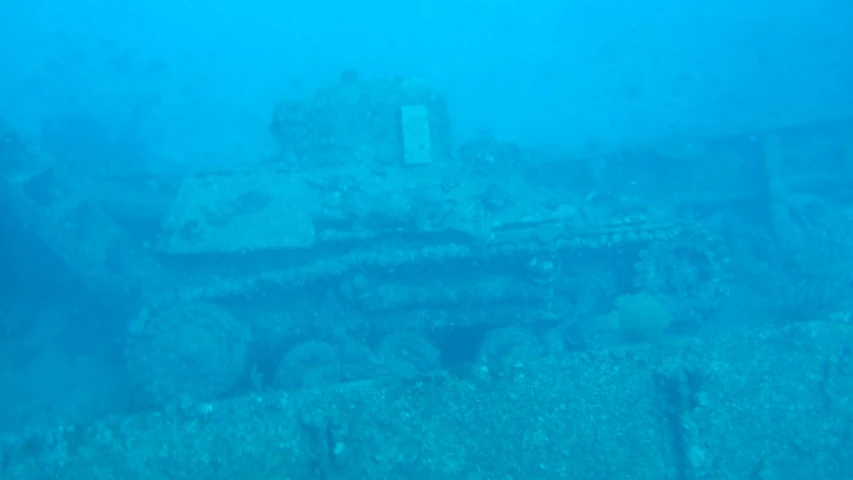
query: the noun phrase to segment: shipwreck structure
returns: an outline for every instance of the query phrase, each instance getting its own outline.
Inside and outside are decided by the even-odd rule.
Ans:
[[[184,472],[169,469],[169,478],[234,478],[248,466],[312,478],[403,478],[401,471],[422,472],[425,478],[591,478],[555,465],[566,434],[545,431],[518,441],[549,451],[500,477],[481,474],[440,453],[468,451],[482,462],[496,457],[478,449],[478,439],[455,438],[456,447],[438,443],[413,451],[399,442],[414,441],[410,430],[369,435],[358,411],[377,421],[390,415],[430,417],[425,401],[458,402],[458,416],[433,416],[434,427],[448,431],[476,413],[477,388],[493,399],[508,394],[525,408],[514,413],[550,424],[557,414],[605,417],[556,394],[587,377],[591,389],[626,412],[632,401],[625,387],[654,391],[665,408],[625,435],[647,450],[654,472],[681,472],[671,478],[695,478],[726,467],[739,478],[771,478],[779,456],[767,454],[748,464],[726,454],[703,411],[722,407],[724,393],[734,389],[753,405],[743,386],[717,382],[711,365],[729,337],[690,358],[690,349],[657,357],[648,349],[682,333],[713,330],[721,311],[808,311],[825,319],[844,310],[848,270],[837,266],[853,253],[840,229],[853,221],[847,214],[853,164],[853,123],[842,117],[805,125],[778,125],[720,137],[651,139],[647,148],[582,152],[559,159],[487,138],[460,144],[454,140],[444,98],[420,81],[362,80],[350,71],[337,84],[306,100],[281,102],[269,126],[281,149],[277,155],[247,169],[198,172],[180,176],[85,178],[56,164],[7,130],[1,136],[3,214],[17,222],[91,294],[133,305],[123,342],[127,369],[147,407],[181,406],[178,423],[209,438],[227,438],[223,452],[206,459],[196,451]],[[287,465],[250,449],[237,431],[214,425],[221,410],[256,432],[260,405],[272,412],[259,441],[281,445]],[[101,478],[84,463],[45,459],[45,450],[18,449],[4,467],[11,473],[47,463],[55,473],[70,468],[75,478]],[[100,458],[124,458],[120,448],[99,446],[115,427],[62,433],[56,441]],[[171,454],[132,448],[142,456],[119,475],[127,479],[183,462]],[[127,423],[136,436],[163,445],[164,424],[149,414]],[[655,364],[648,378],[600,352],[613,347],[638,364]],[[783,269],[800,272],[812,287],[797,288],[774,280]],[[593,425],[581,423],[573,445],[592,445]],[[759,334],[737,344],[745,349],[770,347]],[[395,395],[414,406],[400,412],[390,399]],[[753,361],[737,355],[730,365],[736,369]],[[497,426],[514,424],[508,416],[492,418]],[[847,369],[845,359],[834,357],[833,369]],[[608,476],[596,465],[581,470]],[[372,391],[383,401],[367,402]],[[632,345],[645,353],[624,353]]]

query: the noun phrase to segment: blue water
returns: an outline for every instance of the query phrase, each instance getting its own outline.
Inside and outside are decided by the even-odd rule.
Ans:
[[[0,10],[0,435],[8,450],[18,452],[23,436],[59,425],[89,425],[111,415],[132,415],[194,402],[225,401],[259,390],[314,388],[389,375],[407,378],[436,370],[459,371],[483,367],[482,343],[498,327],[524,327],[520,337],[551,346],[533,355],[571,355],[583,350],[667,344],[747,328],[775,328],[812,322],[849,324],[853,225],[853,3],[838,0],[677,2],[460,0],[271,2],[265,1],[108,2],[97,0],[1,0]],[[402,106],[358,90],[350,106],[341,107],[348,85],[399,84],[427,86],[442,99],[428,110],[450,126],[432,139],[464,173],[437,185],[410,179],[394,194],[398,165],[340,156],[343,169],[323,201],[323,221],[298,215],[304,195],[291,182],[320,165],[294,156],[296,137],[282,137],[275,119],[291,104],[310,112],[306,145],[315,152],[355,151],[363,119],[352,122],[352,138],[333,117],[343,111],[369,112],[378,119]],[[217,377],[225,386],[170,377],[140,358],[151,345],[137,339],[164,310],[151,298],[268,272],[308,278],[314,261],[351,263],[372,246],[384,252],[376,274],[343,266],[281,302],[234,297],[215,303],[235,325],[224,329],[239,358],[186,357],[181,374]],[[536,245],[486,264],[453,248],[488,249],[498,237],[478,236],[482,225],[453,225],[446,211],[462,211],[454,192],[476,182],[495,183],[472,208],[508,225],[542,213],[529,205],[585,210],[569,222],[623,222],[654,211],[696,229],[640,245],[621,246],[628,233],[595,235],[577,245]],[[278,212],[295,225],[283,240],[277,231],[242,225],[228,247],[199,235],[188,211],[214,226],[276,205],[293,205]],[[367,359],[339,358],[341,345],[381,357],[396,341],[418,351],[419,362],[400,361],[377,371]],[[265,187],[240,193],[240,182],[212,176],[261,169],[277,171]],[[451,312],[455,329],[431,319],[401,328],[399,311]],[[512,311],[527,317],[526,290],[550,310],[531,325],[519,324]],[[380,150],[400,139],[395,116],[375,139]],[[412,269],[396,262],[406,251],[440,259]],[[299,334],[282,334],[269,324],[297,318]],[[455,308],[470,301],[491,314],[489,321]],[[343,318],[354,310],[370,329]],[[235,200],[218,213],[218,194]],[[538,296],[545,290],[559,297],[552,305]],[[291,360],[302,377],[278,365]],[[398,330],[416,337],[382,337]],[[399,299],[383,287],[406,291]],[[633,307],[647,312],[628,320]]]

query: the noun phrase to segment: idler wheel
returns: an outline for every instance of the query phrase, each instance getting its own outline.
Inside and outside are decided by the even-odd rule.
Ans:
[[[177,400],[201,400],[215,398],[232,388],[244,371],[246,365],[247,349],[250,338],[248,329],[236,321],[225,309],[209,304],[178,305],[157,311],[146,310],[132,323],[125,351],[128,372],[140,389],[150,401],[161,405]]]

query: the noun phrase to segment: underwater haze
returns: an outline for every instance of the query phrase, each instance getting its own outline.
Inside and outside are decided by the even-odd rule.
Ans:
[[[356,68],[367,76],[423,77],[449,97],[458,131],[467,136],[483,131],[536,146],[571,149],[668,135],[674,130],[699,133],[715,131],[729,125],[762,127],[768,117],[782,122],[833,116],[851,102],[853,44],[847,31],[853,22],[850,3],[839,0],[773,2],[766,0],[678,3],[660,0],[639,4],[614,0],[567,2],[462,1],[272,2],[137,2],[4,1],[0,7],[0,63],[3,69],[0,90],[6,121],[35,134],[59,115],[85,115],[92,124],[88,136],[129,137],[144,143],[151,154],[186,164],[225,163],[265,154],[271,146],[265,128],[271,106],[283,96],[304,95],[336,78],[343,68]]]
[[[731,480],[853,480],[853,2],[846,0],[645,1],[608,0],[210,1],[0,0],[0,480],[357,480]]]

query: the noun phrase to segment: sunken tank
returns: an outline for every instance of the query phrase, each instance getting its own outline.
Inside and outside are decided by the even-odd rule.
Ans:
[[[725,260],[714,239],[674,209],[602,194],[579,195],[534,186],[517,168],[527,153],[486,139],[458,147],[454,144],[445,100],[420,81],[362,80],[348,71],[338,84],[306,100],[278,104],[270,128],[281,149],[278,155],[254,169],[198,174],[184,178],[162,225],[156,251],[160,271],[147,282],[139,315],[129,324],[126,352],[129,372],[151,403],[212,398],[243,389],[291,389],[391,376],[408,376],[467,365],[480,375],[505,375],[514,352],[566,348],[594,341],[619,321],[620,305],[632,304],[686,323],[709,313],[725,293]]]

